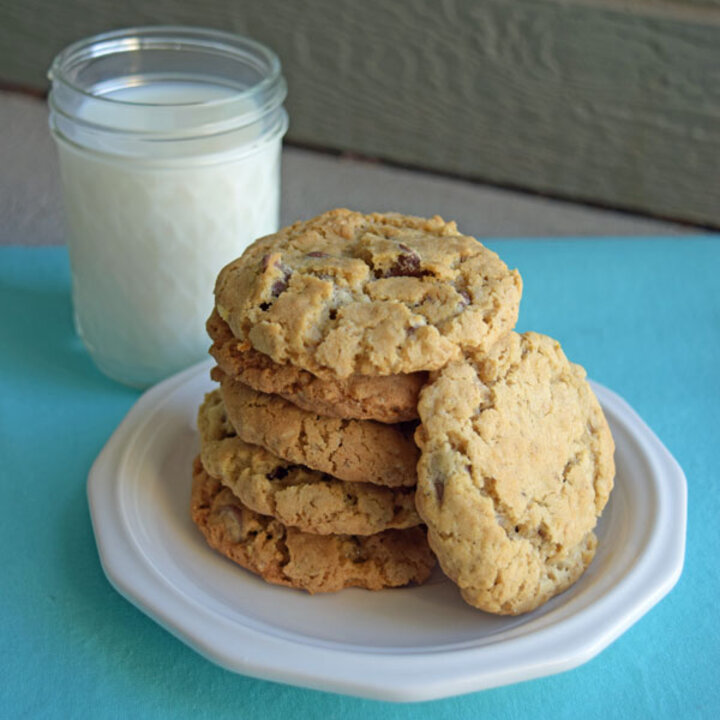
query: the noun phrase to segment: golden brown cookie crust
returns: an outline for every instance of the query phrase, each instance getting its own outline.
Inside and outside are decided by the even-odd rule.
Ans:
[[[366,420],[347,420],[323,417],[306,411],[277,396],[260,393],[219,372],[222,394],[226,412],[238,436],[248,443],[262,446],[273,454],[291,463],[303,465],[348,482],[361,482],[392,487],[410,487],[417,483],[416,469],[419,453],[411,435],[415,425],[388,425]]]
[[[305,410],[329,417],[376,420],[385,423],[403,422],[417,419],[417,404],[420,390],[427,380],[427,372],[382,376],[352,375],[344,379],[322,379],[305,370],[286,364],[279,364],[253,348],[248,341],[239,341],[214,309],[207,323],[207,331],[213,342],[210,353],[223,371],[259,392],[279,395]]]
[[[236,338],[247,341],[257,350],[281,364],[289,364],[330,379],[361,375],[391,375],[438,369],[470,347],[484,349],[515,326],[522,289],[521,276],[475,239],[459,234],[455,223],[393,214],[363,214],[346,210],[334,210],[308,221],[297,223],[253,243],[240,258],[223,268],[215,286],[216,307]]]
[[[210,475],[218,479],[238,497],[246,507],[261,514],[272,516],[284,524],[310,533],[368,535],[394,528],[403,529],[421,524],[414,502],[414,488],[390,488],[364,483],[345,482],[299,465],[295,465],[276,457],[260,446],[247,444],[237,436],[227,417],[219,390],[207,394],[199,410],[198,418],[203,466]]]
[[[427,544],[424,531],[418,527],[405,530],[388,530],[379,534],[361,537],[350,535],[314,535],[286,527],[276,520],[253,512],[246,508],[232,492],[205,472],[198,457],[193,464],[193,481],[191,499],[191,517],[206,539],[209,545],[233,561],[271,583],[302,589],[312,593],[337,591],[347,587],[358,587],[373,590],[424,582],[429,577],[435,560]]]
[[[458,584],[465,601],[488,612],[513,615],[532,610],[576,581],[593,557],[596,541],[592,531],[612,489],[614,474],[613,441],[605,418],[580,366],[569,363],[556,340],[534,333],[510,333],[486,355],[477,354],[447,366],[422,390],[419,408],[421,423],[415,437],[421,449],[416,504],[429,529],[429,540],[446,574]]]

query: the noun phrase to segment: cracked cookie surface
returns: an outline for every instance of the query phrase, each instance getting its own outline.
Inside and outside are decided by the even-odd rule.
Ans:
[[[198,413],[202,464],[206,471],[234,493],[250,510],[274,517],[284,524],[310,533],[368,535],[392,528],[400,529],[417,526],[421,523],[414,504],[414,488],[390,488],[364,483],[342,481],[317,471],[281,460],[260,446],[247,444],[237,436],[227,417],[219,389],[207,395]]]
[[[455,223],[393,214],[363,214],[346,210],[333,210],[309,221],[299,222],[253,243],[241,257],[220,270],[215,289],[216,308],[236,336],[278,363],[296,366],[328,379],[346,378],[352,375],[391,375],[438,369],[470,347],[484,349],[515,326],[522,289],[520,276],[477,240],[459,233]]]
[[[347,587],[358,587],[373,590],[424,582],[430,576],[435,560],[427,544],[424,531],[418,527],[402,530],[389,530],[371,536],[337,535],[317,535],[286,527],[273,518],[258,514],[243,506],[237,497],[203,469],[200,459],[196,458],[193,467],[193,481],[191,497],[191,517],[210,546],[233,561],[271,583],[302,589],[312,593],[337,591]]]
[[[301,409],[280,397],[258,392],[217,370],[212,376],[220,381],[223,400],[228,417],[238,436],[248,443],[261,446],[275,455],[291,463],[305,466],[345,481],[368,483],[390,487],[415,486],[417,479],[416,469],[419,452],[413,440],[414,424],[389,425],[367,420],[352,420],[324,417]]]
[[[419,408],[421,423],[415,437],[421,449],[416,500],[418,511],[429,527],[428,539],[445,573],[459,586],[464,600],[481,609],[498,614],[515,614],[530,611],[575,582],[591,562],[597,544],[593,530],[612,490],[614,474],[613,441],[605,418],[580,366],[570,363],[555,340],[535,333],[511,333],[496,344],[487,355],[475,354],[447,366],[422,390]]]
[[[281,365],[254,349],[248,341],[239,341],[215,309],[206,323],[207,331],[213,342],[210,352],[222,370],[259,392],[279,395],[305,410],[329,417],[356,419],[368,419],[386,423],[396,423],[417,419],[417,405],[419,393],[427,378],[426,372],[383,376],[351,375],[344,379],[322,379],[306,370],[287,364]]]

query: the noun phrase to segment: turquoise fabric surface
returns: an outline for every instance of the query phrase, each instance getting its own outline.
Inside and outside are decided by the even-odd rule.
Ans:
[[[720,713],[720,636],[717,609],[720,593],[720,442],[720,237],[689,237],[673,239],[502,240],[488,243],[523,274],[525,289],[518,329],[540,331],[560,339],[569,358],[586,366],[589,376],[619,393],[635,408],[680,462],[688,478],[689,500],[686,565],[678,585],[660,604],[595,659],[564,674],[447,700],[411,705],[398,705],[356,699],[259,681],[222,670],[195,654],[111,589],[100,568],[84,492],[88,469],[105,442],[139,395],[105,378],[94,368],[72,328],[68,258],[64,248],[5,248],[0,250],[0,457],[1,548],[0,603],[0,716],[12,718],[291,718],[502,718],[584,717],[670,718],[717,717]]]

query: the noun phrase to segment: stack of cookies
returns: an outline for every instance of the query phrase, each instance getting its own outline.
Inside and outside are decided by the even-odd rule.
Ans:
[[[521,277],[475,239],[459,233],[454,223],[388,214],[362,214],[339,209],[258,240],[218,274],[215,309],[208,322],[218,388],[207,396],[198,414],[202,451],[194,466],[192,517],[212,547],[269,581],[320,593],[353,586],[377,589],[425,581],[437,557],[445,573],[460,586],[464,599],[481,609],[501,613],[526,612],[570,585],[591,561],[596,543],[592,530],[612,486],[612,440],[602,413],[579,367],[568,362],[556,342],[542,335],[513,333],[521,296]]]

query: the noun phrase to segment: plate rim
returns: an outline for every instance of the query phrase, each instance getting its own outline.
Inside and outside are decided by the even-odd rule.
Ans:
[[[674,587],[683,570],[686,537],[687,485],[684,473],[674,457],[631,406],[615,392],[594,381],[589,381],[601,404],[635,441],[652,469],[659,506],[644,553],[635,559],[630,570],[600,598],[566,619],[501,642],[472,647],[406,654],[390,651],[372,652],[317,646],[234,623],[197,602],[167,580],[142,553],[128,534],[111,490],[127,442],[132,440],[134,427],[143,417],[186,385],[208,375],[213,361],[205,360],[165,380],[141,394],[104,446],[88,474],[87,491],[92,525],[102,568],[111,585],[132,604],[205,658],[229,670],[257,678],[377,700],[411,702],[443,698],[519,682],[572,669],[593,658],[642,617]],[[302,651],[302,665],[294,666],[286,659]],[[630,592],[635,596],[630,604],[619,601]],[[228,637],[247,641],[228,647]],[[492,651],[491,667],[481,660]],[[252,642],[253,654],[242,648]],[[653,557],[647,557],[652,543],[655,548]],[[562,635],[562,643],[547,641]]]

